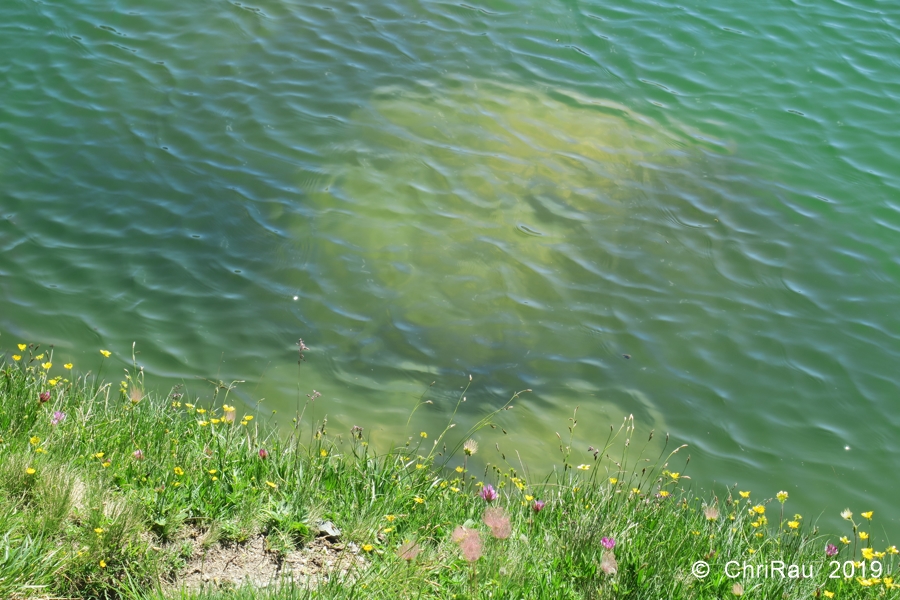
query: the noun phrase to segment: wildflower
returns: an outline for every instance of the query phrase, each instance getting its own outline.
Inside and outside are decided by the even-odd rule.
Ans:
[[[394,528],[392,527],[388,527],[383,529],[383,533],[387,534],[394,530]]]
[[[36,473],[36,469],[30,467],[26,469],[26,474],[28,475],[32,475]]]
[[[49,391],[44,391],[39,394],[39,401],[40,403],[44,403],[50,400],[51,395]]]
[[[385,520],[387,520],[389,522],[393,522],[396,518],[396,516],[391,514],[392,515],[385,515]]]
[[[757,505],[751,508],[751,514],[754,512],[761,515],[765,513],[765,507],[762,505]]]
[[[900,553],[898,550],[896,546],[893,545],[885,550],[889,554],[896,554]]]
[[[110,357],[111,353],[110,351],[106,350],[100,350],[100,353],[106,358]]]
[[[47,381],[47,383],[52,387],[57,385],[59,381],[59,378],[52,378]]]
[[[211,422],[213,425],[218,424],[223,420],[217,418],[213,418],[212,417]]]
[[[452,492],[457,493],[460,491],[459,488],[452,486],[449,488]]]
[[[869,538],[869,534],[866,532],[861,532],[863,531],[859,532],[859,536],[861,540],[865,540]]]
[[[666,490],[663,490],[659,492],[659,496],[662,498],[665,498],[669,496],[670,494],[670,492]]]
[[[610,549],[609,551],[604,552],[601,561],[600,567],[603,572],[608,575],[616,575],[618,566],[614,554]]]
[[[490,527],[493,537],[500,539],[507,539],[511,532],[511,528],[510,519],[503,508],[499,507],[491,507],[486,510],[483,516],[483,522]]]
[[[320,456],[324,458],[325,456],[326,458],[328,454],[327,450],[323,449],[321,449],[320,452]]]
[[[744,499],[749,498],[751,492],[749,491],[739,491],[739,495]]]
[[[789,496],[787,492],[785,491],[779,491],[776,496],[777,500],[782,504],[787,500]]]
[[[241,419],[248,422],[254,419],[253,415],[246,415]]]
[[[874,552],[872,548],[866,547],[868,548],[863,548],[861,552],[864,559],[870,561],[874,559]]]
[[[483,487],[481,492],[481,496],[485,501],[489,503],[497,499],[498,495],[496,491],[492,485],[488,484]]]
[[[95,457],[93,458],[102,459],[104,456],[104,452],[98,452],[93,455]]]
[[[223,406],[223,411],[227,413],[230,412],[235,412],[235,408],[232,406],[225,404]]]
[[[422,549],[417,543],[410,541],[406,541],[397,551],[397,556],[409,562],[415,559]]]
[[[669,473],[669,475],[672,479],[674,481],[678,481],[678,480],[680,477],[680,473],[676,472],[671,472],[673,473]]]
[[[420,470],[425,468],[425,465],[423,464],[417,464],[416,467],[417,470]]]
[[[22,355],[17,355],[13,354],[12,357],[14,361],[20,361],[22,357],[20,356]]]
[[[99,562],[99,566],[102,568],[106,568],[107,564],[105,561],[101,559]]]
[[[615,545],[615,541],[613,538],[603,537],[601,539],[601,545],[608,550],[612,550]]]
[[[609,483],[612,485],[616,485],[618,481],[619,480],[615,477],[610,477],[609,479]]]
[[[862,516],[866,519],[869,520],[871,520],[873,515],[873,511],[869,511],[867,512],[862,512],[861,515]]]
[[[18,344],[17,346],[20,351],[24,351],[26,348],[27,347],[26,344]]]
[[[209,422],[205,420],[200,420],[202,421],[197,421],[198,425],[202,427],[204,427],[209,425]]]
[[[631,493],[636,495],[640,495],[641,491],[640,492],[640,488],[634,487],[631,489]]]
[[[420,433],[420,437],[424,439],[428,437],[427,433],[423,431]]]
[[[839,541],[840,541],[845,544],[848,545],[850,544],[850,540],[845,536],[842,536]]]
[[[830,543],[829,542],[826,546],[825,550],[826,556],[831,557],[835,556],[839,551],[838,547]]]
[[[184,406],[189,409],[193,409],[194,407],[194,405],[190,403],[185,403]]]
[[[707,506],[702,509],[707,520],[713,521],[717,519],[719,515],[719,512],[716,506]]]
[[[413,499],[416,504],[422,504],[426,501],[425,500],[417,496],[413,498]]]
[[[270,488],[276,489],[279,486],[273,482],[267,480],[266,483]]]
[[[97,535],[101,535],[104,531],[103,529],[98,527],[99,528],[95,528],[94,531]]]
[[[48,370],[52,367],[52,362],[46,362],[41,365],[43,369]]]
[[[750,524],[755,528],[761,527],[760,526],[761,524],[759,520],[755,521]]]
[[[374,546],[370,544],[364,544],[362,547],[363,550],[368,553],[374,550]]]
[[[129,391],[129,398],[132,404],[137,404],[143,399],[143,394],[142,390],[136,387],[132,386]]]
[[[468,528],[461,526],[456,529],[453,534],[452,539],[460,545],[460,549],[463,555],[464,559],[471,563],[476,561],[482,556],[482,544],[480,536],[477,530]]]
[[[260,459],[266,459],[269,455],[269,454],[265,448],[261,448],[258,452],[258,455]]]
[[[73,368],[73,364],[71,363],[67,363],[63,365],[65,369],[70,370]]]
[[[461,466],[457,466],[455,470],[459,473],[463,473],[465,469]]]
[[[823,590],[823,595],[828,598],[833,598],[835,594],[833,592],[826,590],[824,592]]]
[[[143,460],[144,458],[144,453],[139,448],[132,453],[133,458],[136,460]]]
[[[532,510],[536,513],[538,513],[545,508],[545,502],[541,500],[535,500],[533,504],[532,505]]]
[[[463,448],[464,452],[467,456],[471,456],[475,454],[478,449],[478,445],[476,441],[471,438],[464,443]]]
[[[197,408],[196,411],[199,414],[204,414],[207,412],[206,409],[201,408]]]
[[[44,358],[44,354],[42,353],[34,357],[34,359],[39,361],[43,359]]]
[[[787,524],[790,529],[797,529],[799,526],[799,522],[797,521],[789,521]]]
[[[179,466],[176,466],[174,469],[174,473],[178,476],[182,476],[184,474],[184,470]]]
[[[841,517],[846,520],[851,520],[852,518],[853,513],[848,508],[844,510],[840,513]]]
[[[46,450],[44,448],[40,447],[38,448],[36,448],[35,451],[37,453],[42,454],[46,453]]]
[[[38,445],[40,442],[40,438],[36,436],[34,436],[30,438],[29,443],[32,445]]]
[[[534,498],[533,496],[529,495],[526,494],[524,497],[527,502],[531,502]]]
[[[577,469],[581,470],[586,471],[590,469],[590,465],[584,464],[582,464],[578,466]]]
[[[210,469],[209,471],[208,469],[208,474],[213,475],[214,475],[218,472],[217,471],[216,469]]]
[[[110,465],[111,467],[111,461],[107,460],[103,462],[102,461],[101,466],[104,468],[108,468]]]

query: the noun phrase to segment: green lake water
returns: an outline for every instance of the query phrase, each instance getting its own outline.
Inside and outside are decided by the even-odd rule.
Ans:
[[[872,535],[900,539],[896,468],[900,451],[900,174],[897,106],[900,99],[900,4],[888,1],[711,3],[703,2],[451,2],[416,0],[305,2],[271,0],[174,2],[9,0],[0,6],[0,349],[9,355],[20,341],[55,345],[53,374],[66,362],[97,372],[101,347],[115,352],[102,373],[116,382],[135,345],[151,389],[181,384],[209,401],[212,380],[243,380],[233,397],[242,410],[289,425],[298,401],[319,390],[312,417],[328,416],[330,434],[361,425],[377,444],[440,433],[469,374],[474,378],[450,441],[518,390],[533,389],[497,419],[503,429],[481,431],[479,459],[497,463],[518,453],[536,475],[560,463],[558,439],[579,407],[572,460],[577,465],[629,414],[635,415],[638,436],[689,444],[691,482],[702,494],[736,484],[759,498],[789,491],[787,510],[842,534],[840,510],[875,510]],[[408,416],[424,391],[433,403]],[[298,366],[297,338],[310,348]]]

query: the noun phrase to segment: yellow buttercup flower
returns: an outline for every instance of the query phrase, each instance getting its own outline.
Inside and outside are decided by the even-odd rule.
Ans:
[[[67,363],[63,365],[65,369],[70,370],[73,368],[73,364],[71,363]]]
[[[41,365],[45,370],[49,370],[52,366],[52,362],[46,362]]]
[[[43,359],[44,358],[44,354],[42,353],[34,357],[34,359],[39,361]]]
[[[385,515],[385,517],[384,517],[388,522],[392,522],[396,519],[395,515]]]
[[[179,466],[176,466],[174,469],[174,473],[178,476],[182,476],[184,474],[184,470]]]
[[[590,469],[590,465],[584,464],[582,464],[578,466],[577,469],[586,471]]]
[[[428,437],[427,433],[423,431],[423,432],[420,433],[420,437],[423,438],[423,439]]]
[[[17,346],[20,351],[24,351],[27,347],[27,345],[25,344],[18,344]]]
[[[845,544],[850,544],[850,540],[845,536],[842,536],[839,541],[840,541]]]
[[[785,491],[779,491],[776,495],[777,500],[783,504],[788,498],[789,496],[787,492]]]
[[[266,483],[268,486],[274,489],[275,489],[279,486],[273,482],[267,480]]]
[[[103,529],[98,527],[94,529],[94,532],[99,535],[103,533],[104,531]]]
[[[99,562],[99,566],[102,568],[106,568],[107,564],[104,560],[101,559]]]
[[[866,532],[861,532],[863,531],[859,532],[859,536],[861,540],[865,540],[869,538],[869,534]]]
[[[36,445],[40,443],[40,438],[36,436],[32,436],[29,441],[31,445]]]
[[[98,459],[102,459],[104,455],[104,452],[98,452],[94,454],[94,457]]]
[[[743,498],[749,498],[751,492],[749,491],[739,491],[739,495]]]
[[[764,514],[765,512],[765,507],[762,505],[757,505],[751,508],[751,514],[754,512],[758,514]]]
[[[423,464],[417,464],[416,467],[416,469],[424,469],[425,467],[425,465]]]
[[[874,552],[872,548],[863,548],[861,552],[864,559],[870,561],[874,559]]]
[[[13,360],[16,361],[20,361],[22,357],[19,355],[12,355]]]
[[[426,501],[425,500],[419,497],[414,497],[414,502],[418,504],[422,504]]]
[[[325,456],[326,458],[328,454],[327,450],[323,449],[321,449],[320,452],[320,456],[324,458]]]
[[[873,511],[869,511],[867,512],[862,512],[861,515],[862,516],[866,519],[869,520],[871,520],[873,515]]]
[[[33,468],[30,467],[26,469],[26,474],[31,475],[35,474],[36,472],[37,471]]]
[[[659,495],[664,498],[668,497],[670,494],[671,493],[666,490],[663,490],[659,492]]]
[[[464,468],[460,466],[457,466],[455,470],[456,470],[456,472],[460,473],[464,472]]]
[[[100,352],[103,356],[107,358],[111,356],[111,352],[107,350],[100,350]]]
[[[823,590],[823,595],[828,598],[833,598],[835,594],[833,592],[826,590],[824,592]]]
[[[371,552],[373,549],[374,551],[374,546],[370,544],[364,544],[362,547],[362,549],[366,552]]]
[[[787,523],[789,528],[793,529],[797,529],[799,526],[799,522],[797,521],[790,521]]]

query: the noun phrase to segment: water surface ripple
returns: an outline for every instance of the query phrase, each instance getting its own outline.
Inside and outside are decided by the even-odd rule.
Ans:
[[[99,347],[115,350],[115,370],[128,364],[131,344],[159,386],[181,383],[208,397],[212,388],[201,379],[243,380],[238,397],[247,407],[288,421],[298,397],[319,389],[315,417],[329,415],[336,430],[363,422],[380,442],[403,440],[405,418],[425,389],[436,403],[416,413],[413,429],[439,432],[468,373],[475,376],[458,432],[519,389],[533,388],[501,421],[508,434],[483,431],[484,461],[497,461],[492,446],[548,468],[568,419],[579,406],[575,461],[588,462],[587,445],[601,443],[609,426],[632,412],[645,433],[654,428],[690,445],[690,471],[699,488],[738,484],[762,497],[786,489],[797,512],[838,528],[840,509],[875,510],[896,542],[900,526],[891,503],[900,418],[892,403],[898,388],[900,232],[900,142],[890,125],[900,96],[900,9],[886,2],[763,2],[734,9],[699,3],[506,2],[451,3],[422,0],[299,2],[33,2],[14,0],[0,6],[0,344],[7,352],[20,340],[55,344],[56,363],[97,370]],[[298,368],[295,341],[301,336],[311,349]]]

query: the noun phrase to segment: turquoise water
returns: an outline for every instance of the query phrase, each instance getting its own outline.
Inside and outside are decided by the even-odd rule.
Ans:
[[[441,431],[469,374],[474,378],[454,435],[525,387],[533,389],[498,419],[504,429],[479,432],[485,462],[518,452],[536,473],[559,462],[558,439],[577,405],[576,465],[628,414],[635,414],[639,435],[666,432],[692,456],[687,471],[698,490],[736,484],[762,498],[789,491],[789,510],[837,531],[842,508],[876,511],[873,534],[900,537],[894,468],[900,450],[898,264],[900,142],[893,131],[900,88],[900,6],[886,2],[764,2],[712,8],[703,3],[456,3],[416,1],[302,3],[296,2],[43,2],[14,0],[0,7],[0,347],[9,353],[19,341],[55,345],[55,362],[97,372],[102,347],[115,352],[103,371],[114,379],[130,362],[133,341],[152,388],[180,384],[209,399],[210,380],[243,380],[236,390],[243,408],[288,424],[299,399],[317,389],[314,418],[327,416],[333,434],[359,423],[381,443]],[[425,391],[433,403],[407,416]],[[298,366],[297,338],[311,348]]]

